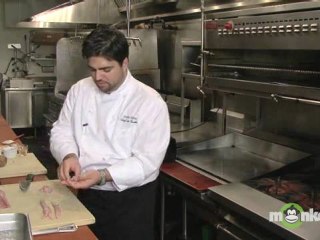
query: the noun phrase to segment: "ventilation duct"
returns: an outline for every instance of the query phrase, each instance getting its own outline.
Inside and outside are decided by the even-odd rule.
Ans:
[[[13,27],[52,28],[67,27],[69,24],[72,28],[76,24],[97,24],[101,23],[106,24],[111,24],[125,18],[121,15],[114,1],[106,0],[50,0],[5,0],[5,11],[6,13],[5,18],[6,26]]]
[[[137,9],[150,7],[154,6],[155,7],[163,5],[176,5],[178,1],[179,0],[131,0],[131,9],[133,10]],[[126,10],[126,8],[127,0],[114,0],[120,12],[125,12]]]

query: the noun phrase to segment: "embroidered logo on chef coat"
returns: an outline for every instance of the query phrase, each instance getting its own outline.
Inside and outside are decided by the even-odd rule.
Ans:
[[[137,124],[138,122],[138,121],[137,117],[134,116],[124,115],[120,118],[120,121],[128,123],[132,123]]]

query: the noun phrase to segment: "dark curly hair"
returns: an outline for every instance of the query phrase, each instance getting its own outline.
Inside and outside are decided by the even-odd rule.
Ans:
[[[117,61],[122,66],[123,61],[129,54],[129,46],[126,38],[124,34],[118,30],[104,25],[100,25],[87,36],[84,40],[82,47],[82,54],[84,58],[88,58],[96,56],[101,56],[109,60],[113,60]]]

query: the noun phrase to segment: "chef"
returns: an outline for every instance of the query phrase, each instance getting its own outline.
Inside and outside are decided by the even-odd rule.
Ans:
[[[81,80],[72,86],[68,93],[59,117],[51,131],[50,146],[52,154],[59,163],[58,174],[59,178],[63,184],[79,190],[78,197],[96,218],[96,223],[90,227],[100,240],[154,240],[154,209],[157,180],[159,169],[165,155],[170,137],[170,123],[166,104],[155,90],[136,80],[131,74],[128,68],[128,53],[129,49],[127,40],[121,32],[104,26],[100,26],[88,35],[83,42],[82,53],[91,72],[91,76]]]

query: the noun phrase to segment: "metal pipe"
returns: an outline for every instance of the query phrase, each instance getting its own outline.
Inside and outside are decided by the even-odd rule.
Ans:
[[[227,234],[229,236],[233,238],[231,239],[239,240],[243,240],[242,238],[233,233],[229,230],[226,228],[228,227],[223,224],[217,224],[216,226],[217,230],[220,230]]]
[[[183,126],[184,123],[185,113],[185,106],[184,108],[185,104],[185,77],[182,77],[181,82],[181,102],[180,117],[180,122]]]
[[[222,119],[223,119],[222,122],[222,134],[224,135],[226,134],[227,118],[227,94],[223,94],[223,98]]]
[[[200,67],[200,85],[196,87],[198,91],[202,94],[202,98],[201,109],[202,112],[201,117],[203,121],[204,119],[204,99],[202,99],[206,96],[204,90],[203,92],[204,80],[205,64],[205,60],[204,41],[204,0],[201,0],[201,42],[200,53],[201,58]]]
[[[262,116],[261,113],[261,98],[257,98],[256,105],[256,118],[255,123],[256,121],[256,126],[257,128],[260,124]]]
[[[126,10],[127,18],[127,37],[130,37],[130,21],[131,15],[130,17],[131,13],[131,0],[127,0],[126,4],[126,8],[127,12]]]
[[[279,102],[278,100],[279,98],[282,99],[295,101],[299,103],[303,103],[307,104],[320,106],[320,101],[316,100],[302,98],[298,98],[292,97],[281,95],[275,94],[271,94],[271,97],[274,101]]]
[[[201,66],[200,79],[200,83],[201,87],[203,86],[204,82],[204,53],[203,55],[204,47],[204,0],[201,0]]]
[[[165,224],[165,186],[162,180],[161,183],[161,215],[160,232],[160,240],[164,240]]]
[[[97,23],[100,24],[100,19],[101,19],[100,15],[101,5],[101,0],[98,0],[97,13]]]
[[[181,239],[186,240],[188,239],[187,234],[187,202],[185,198],[183,198],[182,203],[182,222],[183,220],[182,225],[182,234]]]
[[[18,50],[14,45],[10,45],[14,48],[14,77],[18,77],[17,73],[19,69],[18,66]]]
[[[315,71],[296,69],[292,69],[276,68],[260,67],[246,66],[234,65],[216,64],[208,64],[209,67],[215,67],[231,69],[251,70],[260,71],[278,72],[287,73],[306,74],[320,75],[320,71]]]
[[[135,44],[133,45],[136,45],[136,41],[138,41],[140,46],[142,46],[142,40],[140,38],[136,37],[126,37],[126,39],[131,41]]]

